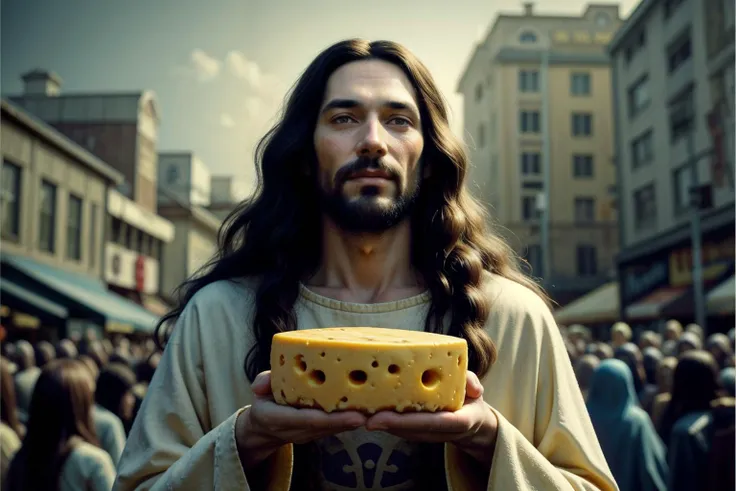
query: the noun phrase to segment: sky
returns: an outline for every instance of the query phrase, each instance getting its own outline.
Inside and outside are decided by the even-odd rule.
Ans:
[[[277,0],[3,0],[0,4],[0,91],[4,96],[22,92],[21,74],[36,68],[54,71],[63,79],[62,91],[88,92],[154,90],[161,114],[158,151],[191,151],[198,155],[214,175],[237,175],[245,193],[253,180],[253,148],[272,122],[286,92],[310,62],[322,49],[345,38],[389,39],[404,44],[427,65],[450,105],[453,129],[459,136],[462,131],[462,97],[455,93],[457,83],[477,42],[484,37],[498,12],[521,13],[521,0],[373,0],[368,2]],[[583,0],[537,0],[535,11],[550,14],[581,14],[587,2]],[[638,0],[621,0],[621,15],[629,15]]]

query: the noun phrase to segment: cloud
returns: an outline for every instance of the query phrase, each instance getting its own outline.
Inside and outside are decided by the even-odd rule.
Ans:
[[[220,73],[222,64],[219,60],[209,55],[204,51],[200,49],[194,49],[190,55],[190,59],[193,69],[194,69],[199,80],[204,82],[216,78]]]
[[[233,118],[228,114],[223,112],[220,116],[220,125],[225,128],[232,128],[235,126],[235,122]]]

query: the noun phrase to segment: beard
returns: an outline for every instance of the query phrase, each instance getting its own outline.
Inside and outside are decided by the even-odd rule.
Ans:
[[[405,189],[401,184],[400,174],[384,163],[381,159],[359,158],[340,169],[334,177],[334,185],[328,188],[324,183],[318,186],[323,212],[341,229],[350,233],[378,234],[390,230],[411,216],[415,205],[419,198],[420,186],[421,165],[412,182]],[[367,169],[385,171],[394,182],[397,191],[394,197],[381,196],[375,186],[366,186],[361,189],[359,196],[349,197],[344,194],[344,186],[353,173]]]

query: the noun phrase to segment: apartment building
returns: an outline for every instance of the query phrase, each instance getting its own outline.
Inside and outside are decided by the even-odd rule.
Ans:
[[[221,220],[225,220],[236,207],[240,203],[250,195],[250,188],[247,183],[232,176],[212,176],[211,183],[211,192],[210,203],[207,209]]]
[[[690,322],[695,320],[691,223],[697,213],[701,231],[697,239],[702,245],[703,276],[709,324],[715,327],[733,326],[734,206],[733,113],[734,0],[642,0],[611,42],[614,107],[616,111],[616,154],[621,252],[617,259],[621,316],[632,323],[644,326],[655,325],[669,318]],[[719,298],[730,293],[730,303]],[[717,287],[730,282],[730,289]]]
[[[197,273],[217,251],[217,235],[222,221],[207,209],[211,201],[211,173],[205,164],[192,152],[161,152],[159,156],[159,176],[158,213],[175,225],[174,237],[163,259],[162,294],[169,299],[174,299],[176,290],[183,282]]]
[[[8,329],[11,338],[24,331],[24,337],[55,340],[65,336],[81,335],[90,329],[100,334],[107,332],[150,332],[155,324],[156,317],[136,304],[108,290],[103,278],[104,265],[105,221],[109,189],[123,182],[122,174],[39,119],[4,98],[1,103],[2,159],[2,175],[0,199],[0,286],[2,325]]]
[[[547,277],[541,278],[543,285],[556,301],[563,304],[610,280],[613,275],[618,242],[614,196],[615,170],[613,163],[613,128],[609,57],[605,49],[621,23],[618,5],[590,4],[580,15],[572,16],[535,13],[533,4],[527,2],[521,14],[499,14],[486,38],[476,47],[460,80],[457,91],[464,95],[464,124],[466,141],[472,162],[469,178],[471,190],[488,208],[493,219],[504,227],[512,244],[530,263],[532,276],[540,277],[547,269]],[[545,157],[549,158],[549,240],[544,245],[540,217],[540,205],[544,205],[544,179]],[[548,258],[548,269],[543,263],[544,256]]]

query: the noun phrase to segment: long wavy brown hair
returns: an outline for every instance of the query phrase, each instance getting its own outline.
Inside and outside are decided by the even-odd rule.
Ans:
[[[344,64],[364,60],[379,59],[400,67],[414,87],[420,111],[425,145],[422,158],[430,170],[412,214],[412,262],[430,291],[432,300],[425,327],[430,332],[444,331],[467,340],[469,347],[469,368],[482,378],[496,358],[496,347],[483,329],[491,308],[491,300],[482,288],[484,272],[492,272],[526,286],[547,300],[539,286],[521,272],[518,258],[502,238],[489,227],[489,221],[482,208],[464,187],[469,161],[463,147],[449,127],[446,105],[427,68],[408,50],[395,42],[352,39],[334,44],[318,55],[290,90],[280,120],[258,144],[255,157],[258,180],[256,192],[227,218],[219,233],[219,250],[201,271],[178,289],[179,304],[158,323],[156,330],[157,343],[163,348],[176,319],[193,296],[203,287],[216,281],[247,277],[258,277],[253,328],[256,341],[245,359],[245,371],[251,382],[260,371],[268,370],[272,336],[277,333],[297,329],[297,321],[293,308],[298,296],[300,283],[316,272],[321,254],[321,211],[317,186],[305,185],[307,175],[317,175],[313,136],[329,77]],[[444,322],[449,313],[449,326]]]

